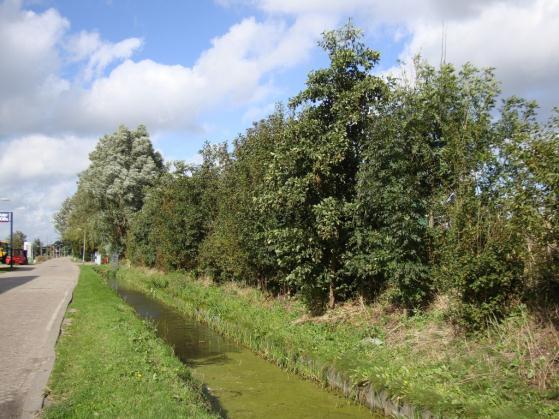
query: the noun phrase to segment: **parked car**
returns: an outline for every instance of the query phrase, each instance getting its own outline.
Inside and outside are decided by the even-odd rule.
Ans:
[[[14,249],[13,252],[13,260],[14,264],[19,265],[25,265],[28,263],[25,250],[21,249]],[[5,258],[5,264],[10,264],[11,262],[11,257],[9,253],[8,253]]]

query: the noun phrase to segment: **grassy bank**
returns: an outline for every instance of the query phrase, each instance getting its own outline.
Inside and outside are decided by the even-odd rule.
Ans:
[[[345,304],[319,318],[309,318],[297,300],[278,300],[265,295],[254,289],[230,285],[217,286],[208,282],[196,281],[182,273],[163,274],[132,268],[123,268],[118,271],[119,279],[207,323],[220,332],[241,342],[279,365],[324,383],[327,379],[328,368],[332,366],[356,384],[370,383],[378,391],[384,390],[394,398],[434,413],[449,416],[492,417],[538,417],[559,415],[557,368],[558,333],[548,325],[539,324],[522,311],[482,335],[468,337],[457,334],[448,326],[436,304],[423,315],[408,317],[404,313],[387,311],[381,304],[364,308],[356,304]]]
[[[67,325],[57,345],[57,354],[55,366],[49,382],[51,404],[42,415],[47,418],[88,417],[190,417],[205,418],[214,417],[207,409],[206,403],[200,395],[200,388],[192,379],[188,370],[173,354],[171,349],[157,338],[152,327],[136,317],[132,309],[128,306],[107,286],[92,268],[83,266],[67,317]]]

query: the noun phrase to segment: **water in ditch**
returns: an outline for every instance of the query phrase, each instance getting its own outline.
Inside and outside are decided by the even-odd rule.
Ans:
[[[156,326],[158,333],[174,350],[177,356],[192,369],[194,377],[205,384],[216,409],[225,417],[230,418],[370,418],[374,415],[369,410],[325,389],[314,383],[287,372],[268,362],[246,349],[214,332],[201,322],[187,317],[170,307],[142,293],[120,286],[114,286],[119,295],[143,318],[151,320]]]

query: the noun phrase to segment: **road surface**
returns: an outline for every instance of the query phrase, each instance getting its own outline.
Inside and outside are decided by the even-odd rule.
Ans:
[[[79,274],[79,267],[67,258],[51,259],[38,265],[17,267],[15,272],[0,273],[0,418],[26,418],[35,417],[42,407],[44,390],[53,366],[55,354],[54,349],[66,308],[69,302]]]

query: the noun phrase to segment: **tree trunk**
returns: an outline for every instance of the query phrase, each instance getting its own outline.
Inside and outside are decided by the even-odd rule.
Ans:
[[[328,306],[331,310],[332,309],[335,307],[334,285],[332,280],[329,285],[329,299]]]

